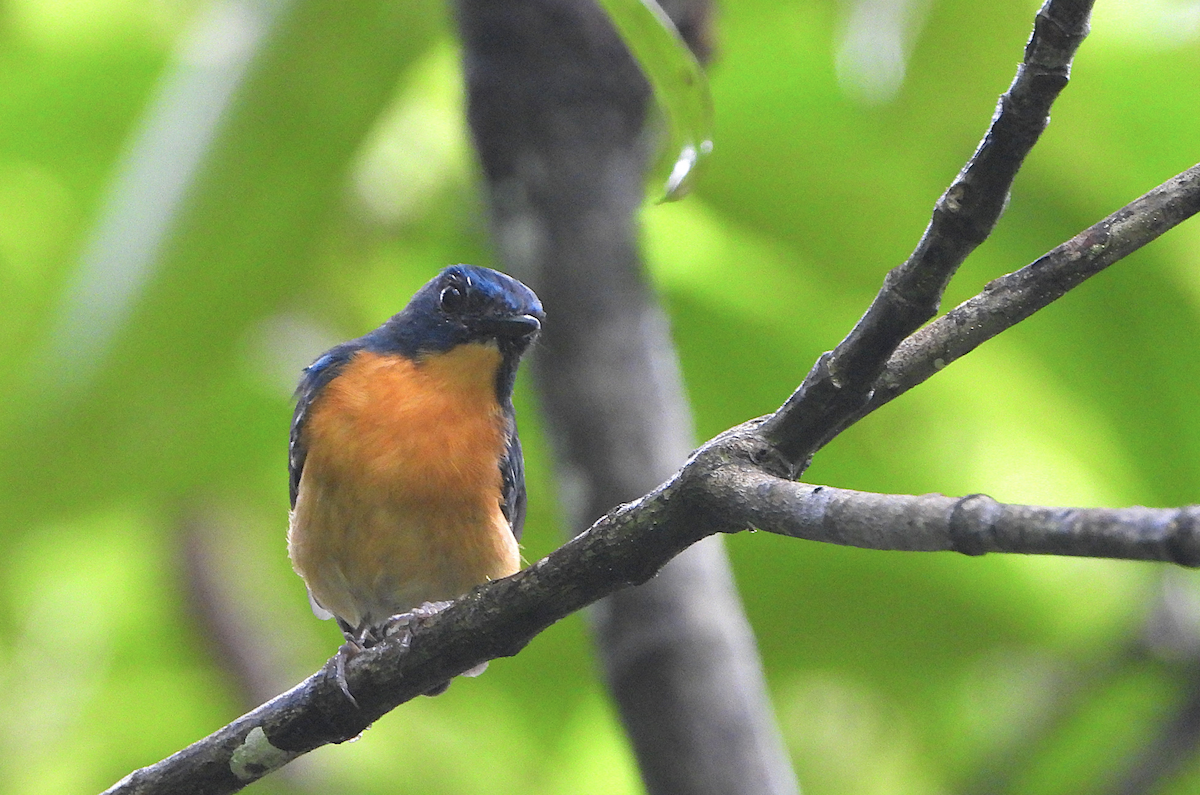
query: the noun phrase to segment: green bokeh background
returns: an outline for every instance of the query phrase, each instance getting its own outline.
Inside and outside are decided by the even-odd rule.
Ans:
[[[376,326],[444,263],[491,262],[476,170],[462,121],[457,52],[446,8],[430,2],[246,4],[279,14],[158,252],[124,304],[112,299],[129,273],[81,268],[96,251],[122,262],[130,236],[100,237],[136,142],[177,74],[198,74],[238,47],[237,4],[157,0],[6,0],[0,4],[0,595],[0,792],[95,792],[230,721],[248,706],[198,624],[184,564],[183,526],[195,526],[237,615],[285,688],[316,669],[341,641],[335,627],[315,621],[285,555],[288,398],[300,370],[321,348]],[[644,210],[646,257],[670,311],[701,438],[779,405],[819,353],[837,342],[923,230],[934,201],[974,148],[1022,53],[1036,3],[948,0],[877,5],[863,18],[847,2],[742,0],[721,8],[712,83],[717,110],[716,151],[688,200]],[[785,738],[807,793],[957,792],[1039,725],[1065,683],[1083,680],[1081,706],[1008,774],[1023,793],[1084,792],[1106,779],[1172,707],[1179,684],[1148,663],[1100,675],[1136,638],[1165,569],[1121,562],[878,553],[798,542],[754,533],[728,539]],[[1200,226],[1193,220],[870,418],[822,452],[805,478],[844,487],[896,492],[988,493],[1001,500],[1064,505],[1176,505],[1200,501],[1200,330]],[[637,793],[641,785],[575,616],[548,631],[516,658],[494,662],[486,675],[395,710],[356,742],[321,750],[248,791]],[[1048,131],[1025,165],[996,234],[966,263],[946,299],[955,304],[1200,158],[1200,17],[1192,3],[1101,3]],[[552,473],[533,402],[523,383],[518,400],[530,471],[531,511],[524,556],[535,561],[559,542]],[[197,40],[197,29],[233,13],[225,38]],[[1200,785],[1194,763],[1172,792]],[[86,299],[99,295],[109,314],[99,322]]]

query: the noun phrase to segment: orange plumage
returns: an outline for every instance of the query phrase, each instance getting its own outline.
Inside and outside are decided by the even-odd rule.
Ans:
[[[480,583],[517,572],[520,563],[517,541],[501,509],[501,458],[508,443],[506,419],[496,393],[496,375],[502,356],[495,344],[468,343],[417,360],[359,349],[313,402],[303,429],[308,451],[289,528],[289,555],[317,603],[352,627],[374,624],[426,602],[453,599]]]
[[[290,435],[288,465],[291,508],[287,545],[296,571],[306,582],[314,612],[321,618],[335,618],[346,639],[336,658],[335,678],[342,691],[355,704],[346,676],[346,662],[362,649],[412,627],[412,623],[484,582],[516,573],[520,562],[518,545],[526,510],[523,458],[512,399],[519,360],[538,336],[545,314],[535,293],[515,279],[492,269],[462,264],[446,267],[422,287],[399,313],[365,335],[333,347],[306,368],[298,385]]]

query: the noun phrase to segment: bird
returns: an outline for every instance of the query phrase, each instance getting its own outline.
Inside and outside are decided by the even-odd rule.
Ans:
[[[526,513],[524,465],[512,398],[518,364],[541,330],[546,315],[535,293],[513,277],[485,267],[460,264],[445,268],[415,293],[404,309],[371,332],[330,349],[305,369],[297,389],[289,446],[290,511],[287,541],[293,568],[305,582],[313,612],[321,619],[334,618],[347,640],[338,653],[335,677],[346,696],[357,705],[345,679],[345,660],[482,584],[520,570],[519,544]]]

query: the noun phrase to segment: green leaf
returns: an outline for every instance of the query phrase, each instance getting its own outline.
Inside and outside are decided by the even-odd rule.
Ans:
[[[136,138],[106,214],[119,219],[97,232],[75,277],[82,287],[67,295],[48,357],[57,366],[34,370],[21,395],[29,410],[10,421],[13,436],[0,458],[0,471],[14,471],[4,482],[18,493],[37,493],[40,483],[77,482],[79,466],[99,476],[84,479],[102,494],[146,482],[135,474],[149,469],[158,483],[188,484],[203,476],[201,460],[215,465],[212,476],[249,465],[252,434],[245,429],[260,412],[238,383],[239,344],[254,323],[279,311],[309,276],[320,231],[330,222],[351,163],[369,129],[392,98],[399,76],[431,47],[444,23],[437,3],[372,0],[349,8],[336,0],[309,0],[295,3],[264,3],[241,68],[230,67],[215,44],[225,29],[242,24],[238,16],[200,27],[194,54],[178,60],[143,125],[152,132]],[[174,189],[162,187],[184,158],[179,153],[196,153]],[[201,416],[220,416],[225,430],[203,429]],[[223,107],[211,102],[216,87],[229,100]],[[127,400],[133,383],[143,402]],[[176,456],[180,449],[193,451],[186,461]],[[36,460],[29,470],[13,462]],[[19,472],[40,472],[26,481]],[[45,433],[61,441],[47,445]]]
[[[666,120],[666,139],[660,156],[651,172],[651,180],[664,186],[660,202],[680,199],[690,190],[699,166],[712,149],[713,103],[706,75],[668,16],[654,0],[600,0],[601,5],[610,17],[638,62],[652,89]]]

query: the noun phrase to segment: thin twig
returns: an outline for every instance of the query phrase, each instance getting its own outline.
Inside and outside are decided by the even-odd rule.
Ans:
[[[966,257],[989,235],[999,217],[1018,169],[1049,121],[1049,108],[1067,83],[1072,58],[1087,32],[1092,0],[1048,0],[1037,14],[1034,30],[1012,85],[1000,99],[991,124],[976,152],[935,206],[931,223],[908,260],[887,274],[880,292],[853,330],[833,351],[823,355],[785,405],[769,419],[763,431],[799,471],[813,452],[835,435],[849,417],[860,414],[889,357],[907,336],[936,314],[945,287]]]
[[[1160,185],[1023,268],[991,282],[983,291],[902,342],[889,360],[869,402],[842,424],[844,428],[920,383],[986,341],[1052,303],[1079,284],[1200,212],[1200,163]]]

